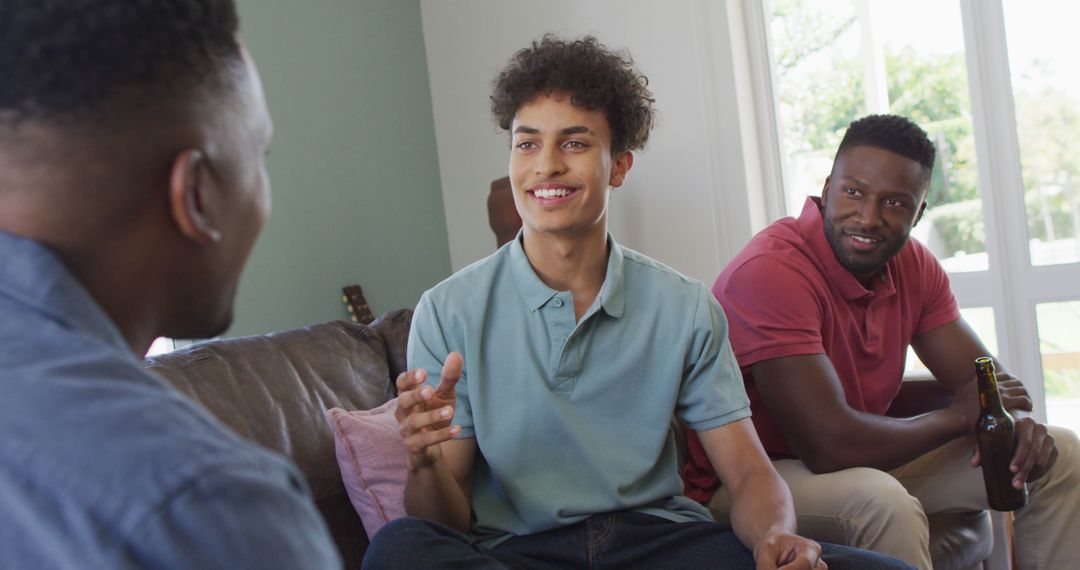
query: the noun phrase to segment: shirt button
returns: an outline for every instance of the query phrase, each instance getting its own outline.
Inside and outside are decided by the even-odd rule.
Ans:
[[[559,298],[555,298],[552,303],[552,304],[555,308],[559,308],[563,306],[563,300]]]

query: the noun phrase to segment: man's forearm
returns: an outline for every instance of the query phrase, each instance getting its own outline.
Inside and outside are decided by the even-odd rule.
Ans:
[[[769,410],[787,437],[796,455],[814,473],[825,473],[853,467],[869,467],[886,470],[897,467],[949,441],[973,431],[978,400],[972,383],[954,390],[953,402],[946,408],[903,419],[883,416],[854,409],[848,402],[848,396],[828,357],[824,353],[780,358],[759,362],[752,369],[755,383]],[[798,379],[797,390],[791,379]]]
[[[789,490],[774,470],[768,469],[754,475],[736,489],[730,490],[732,527],[738,538],[748,549],[753,550],[763,537],[773,531],[796,532],[796,524],[793,505]]]
[[[867,413],[851,411],[850,416],[843,421],[833,422],[820,434],[793,438],[799,456],[811,471],[819,474],[854,467],[869,467],[884,470],[894,469],[956,438],[971,433],[974,424],[969,426],[962,416],[949,409],[932,411],[912,418],[894,418]]]
[[[442,458],[432,464],[410,470],[407,477],[404,496],[404,504],[407,514],[439,523],[466,533],[470,525],[471,509],[469,501],[460,485],[455,479]]]

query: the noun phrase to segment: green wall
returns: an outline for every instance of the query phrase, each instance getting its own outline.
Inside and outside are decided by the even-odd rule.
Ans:
[[[394,308],[414,306],[422,292],[450,274],[449,251],[437,160],[431,102],[418,0],[239,0],[241,33],[260,70],[276,130],[268,164],[273,190],[273,212],[245,269],[237,299],[236,319],[228,334],[234,336],[269,332],[347,316],[339,299],[342,285],[360,283],[375,314]]]

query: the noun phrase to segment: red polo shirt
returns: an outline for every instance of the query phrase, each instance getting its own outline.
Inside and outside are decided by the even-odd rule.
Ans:
[[[797,457],[757,390],[749,367],[758,362],[782,357],[824,353],[830,358],[843,387],[849,407],[866,412],[883,415],[900,389],[908,346],[914,336],[957,320],[960,315],[945,272],[927,248],[912,238],[866,288],[838,262],[824,234],[819,198],[809,198],[799,218],[784,218],[757,234],[720,274],[712,289],[728,317],[730,341],[743,373],[744,381],[751,402],[752,420],[766,451],[773,459]],[[699,501],[709,500],[719,483],[695,433],[690,434],[690,461],[684,470],[687,495]],[[798,390],[800,378],[792,376],[790,390]]]

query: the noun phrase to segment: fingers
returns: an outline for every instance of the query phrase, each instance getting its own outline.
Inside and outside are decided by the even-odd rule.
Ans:
[[[1013,480],[1013,486],[1019,488],[1027,481],[1036,479],[1044,474],[1056,460],[1057,454],[1056,446],[1053,436],[1049,434],[1045,426],[1029,418],[1024,418],[1016,422],[1017,430],[1017,447],[1010,468],[1016,474]]]
[[[1006,410],[1019,409],[1030,411],[1035,408],[1035,403],[1031,401],[1031,396],[1028,394],[1023,382],[1006,372],[999,372],[997,377],[998,383],[998,391],[1001,395],[1001,402]]]
[[[436,388],[436,393],[442,398],[450,400],[454,399],[454,391],[462,372],[463,362],[461,354],[457,352],[451,352],[447,357],[442,368],[439,385]]]
[[[978,446],[976,444],[973,449],[972,457],[971,462],[972,467],[978,467],[981,463],[981,457]]]
[[[430,448],[438,445],[443,442],[452,440],[460,431],[460,426],[450,425],[440,429],[407,430],[403,425],[401,429],[404,443],[408,451],[412,454],[423,454]]]
[[[1024,418],[1016,422],[1017,432],[1017,446],[1009,468],[1016,474],[1013,479],[1013,486],[1019,488],[1026,482],[1033,471],[1039,476],[1049,467],[1046,462],[1051,461],[1051,457],[1056,458],[1052,450],[1056,448],[1053,438],[1047,431],[1045,426],[1029,418]]]
[[[411,409],[430,397],[429,393],[426,398],[422,386],[426,379],[426,371],[419,369],[406,371],[398,375],[395,383],[398,393],[398,406],[395,415],[399,421],[410,412]],[[427,392],[432,391],[428,387]]]
[[[756,570],[773,570],[777,569],[777,560],[779,556],[778,547],[775,539],[767,539],[759,542],[754,550],[754,556],[756,564]]]
[[[818,567],[815,561],[812,561],[805,557],[797,557],[797,558],[788,563],[778,566],[778,570],[816,570]]]
[[[424,384],[427,376],[425,370],[417,369],[401,373],[395,383],[399,390],[398,403],[395,413],[395,417],[401,426],[403,438],[412,432],[426,429],[441,429],[447,427],[453,416],[453,398],[447,399],[437,397],[436,390]]]
[[[998,385],[1004,407],[1008,410],[1019,409],[1029,411],[1033,411],[1033,401],[1021,381],[1007,374],[1003,373],[998,375]]]
[[[792,534],[786,534],[779,537],[764,541],[759,546],[756,553],[757,566],[758,570],[777,568],[784,570],[821,570],[828,567],[821,558],[821,547],[817,542]]]
[[[1051,434],[1044,443],[1044,448],[1036,467],[1032,472],[1029,479],[1036,480],[1046,474],[1055,464],[1059,454],[1056,446],[1056,442]]]

